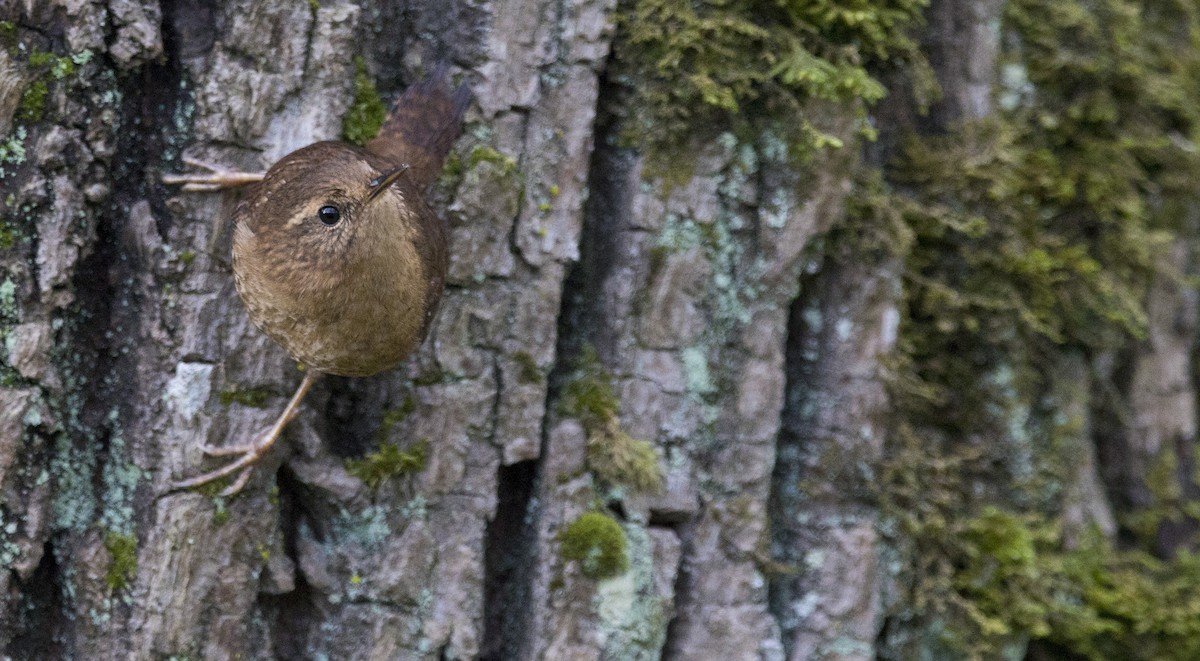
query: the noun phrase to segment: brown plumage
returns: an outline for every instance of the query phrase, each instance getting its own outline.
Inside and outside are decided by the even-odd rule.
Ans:
[[[301,398],[320,373],[362,377],[393,368],[422,342],[438,309],[448,267],[447,224],[424,203],[423,192],[437,177],[458,134],[470,93],[465,86],[451,91],[441,67],[432,77],[405,90],[375,138],[362,148],[335,141],[318,142],[285,155],[254,184],[234,213],[233,267],[236,286],[253,323],[310,370],[275,427],[250,447],[208,449],[211,454],[243,454],[242,458],[216,471],[175,484],[187,488],[243,470],[230,490],[235,491],[245,483],[251,463],[261,456],[294,414]],[[166,181],[224,186],[244,183],[247,176],[228,173],[214,177],[172,178]]]

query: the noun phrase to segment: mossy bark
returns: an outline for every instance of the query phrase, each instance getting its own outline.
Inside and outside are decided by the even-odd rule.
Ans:
[[[881,0],[861,14],[837,1],[780,6],[740,0],[687,17],[705,46],[665,40],[659,25],[629,23],[681,8],[654,0],[313,1],[54,0],[0,5],[0,598],[0,655],[14,658],[703,659],[1001,658],[1155,647],[1142,639],[1104,640],[1112,620],[1076,619],[1077,628],[1045,631],[1063,612],[1037,590],[1039,579],[1070,595],[1071,576],[1126,576],[1147,602],[1160,584],[1186,596],[1196,526],[1196,297],[1195,208],[1174,198],[1166,253],[1143,302],[1145,330],[1098,347],[1076,337],[985,339],[922,363],[917,334],[972,322],[945,318],[922,327],[916,293],[963,254],[930,255],[914,206],[944,218],[979,199],[946,200],[937,184],[898,170],[913,135],[929,138],[996,114],[998,102],[1028,103],[1038,90],[1005,49],[1003,12],[1030,2]],[[324,379],[242,493],[230,499],[167,487],[205,464],[199,447],[246,441],[271,421],[302,376],[285,354],[253,327],[233,292],[227,219],[238,194],[184,194],[159,183],[186,156],[242,170],[261,169],[308,142],[369,134],[381,104],[443,62],[475,92],[466,128],[429,200],[452,224],[452,261],[447,295],[428,342],[400,369],[368,379]],[[929,420],[931,378],[953,370],[978,409]],[[755,49],[712,58],[727,46],[788,49],[785,67]],[[703,54],[700,62],[638,59],[649,53]],[[932,70],[943,89],[931,106],[921,77]],[[1149,553],[1116,568],[1117,546]],[[1169,602],[1142,629],[1173,623]],[[1001,422],[963,432],[959,421],[976,418]],[[1025,610],[993,612],[1008,597]]]

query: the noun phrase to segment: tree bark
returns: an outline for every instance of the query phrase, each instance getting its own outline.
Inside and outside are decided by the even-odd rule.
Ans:
[[[622,142],[622,107],[610,61],[618,0],[350,1],[0,0],[0,93],[0,339],[0,650],[13,659],[873,659],[923,632],[883,630],[898,597],[875,486],[889,428],[885,368],[901,318],[901,258],[832,239],[861,161],[877,168],[907,131],[933,132],[993,112],[1001,2],[933,1],[922,43],[944,90],[928,116],[897,97],[874,110],[882,147],[870,148],[855,130],[856,105],[812,102],[805,112],[844,144],[799,167],[761,136],[727,134],[694,148],[682,183],[650,170],[641,151]],[[263,170],[286,153],[320,139],[338,139],[355,95],[356,57],[387,99],[443,61],[474,91],[466,128],[429,202],[450,219],[452,256],[447,293],[428,340],[403,367],[371,378],[322,380],[242,493],[228,499],[169,488],[206,465],[200,446],[243,443],[271,423],[302,376],[288,356],[253,326],[233,291],[227,219],[238,194],[188,194],[160,183],[186,156],[239,170]],[[1083,455],[1062,518],[1076,532],[1095,522],[1109,536],[1118,530],[1109,497],[1125,510],[1155,504],[1146,476],[1165,469],[1185,498],[1194,498],[1196,292],[1165,278],[1151,293],[1149,337],[1120,356],[1063,358],[1081,388],[1055,394],[1061,410],[1085,420],[1075,436]],[[588,419],[565,404],[569,383],[591,350],[613,389],[620,432],[653,446],[666,487],[649,495],[600,483],[590,467]],[[628,545],[629,570],[600,580],[561,552],[564,529],[598,508],[618,521]],[[347,467],[384,443],[421,456],[420,469],[369,485]],[[1178,550],[1190,521],[1156,531],[1164,556]],[[1098,408],[1108,396],[1129,407],[1113,426]],[[1178,271],[1196,270],[1182,239],[1170,257]]]

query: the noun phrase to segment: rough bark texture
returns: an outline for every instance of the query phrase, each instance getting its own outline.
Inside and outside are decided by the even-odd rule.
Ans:
[[[883,363],[897,341],[900,260],[820,238],[841,219],[860,151],[852,107],[812,103],[811,114],[846,145],[801,168],[761,137],[723,135],[693,152],[682,183],[649,171],[640,151],[625,145],[608,69],[617,0],[553,1],[0,0],[0,108],[0,187],[9,238],[0,244],[0,652],[14,659],[870,659],[922,633],[882,631],[898,597],[874,487],[888,429]],[[242,170],[263,169],[294,148],[338,136],[353,98],[357,56],[388,98],[444,60],[475,92],[466,130],[430,202],[451,219],[450,287],[427,343],[402,369],[370,378],[322,381],[244,492],[228,500],[167,487],[206,464],[199,447],[245,441],[272,421],[301,376],[286,354],[252,326],[233,290],[226,219],[236,194],[182,194],[158,182],[184,155]],[[1194,499],[1196,295],[1177,280],[1163,278],[1150,294],[1147,340],[1122,355],[1062,359],[1078,388],[1054,394],[1064,414],[1079,418],[1077,479],[1065,485],[1067,526],[1117,531],[1110,496],[1121,510],[1151,507],[1162,497],[1147,480],[1166,471],[1175,494]],[[955,120],[990,115],[997,68],[1000,1],[939,0],[929,9],[922,44],[943,86],[943,101],[922,119],[902,100],[888,101],[876,111],[885,147],[906,130],[939,131]],[[611,380],[622,433],[653,445],[666,485],[646,495],[599,483],[589,469],[589,420],[564,404],[564,392],[587,346]],[[628,543],[629,571],[598,581],[559,553],[562,531],[600,503],[618,518]],[[420,469],[370,486],[346,467],[384,442],[425,456]],[[1194,520],[1159,529],[1160,551],[1171,554]],[[70,74],[29,64],[34,51],[72,62]],[[40,82],[48,92],[37,117],[21,109],[29,89]],[[1170,258],[1180,272],[1195,271],[1190,246],[1180,240]]]

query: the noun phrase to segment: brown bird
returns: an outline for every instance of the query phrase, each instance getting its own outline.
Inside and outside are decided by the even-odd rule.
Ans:
[[[254,442],[244,446],[204,447],[206,455],[242,455],[221,468],[174,484],[175,488],[191,488],[241,471],[221,495],[233,494],[245,486],[255,462],[265,454],[297,412],[304,395],[322,374],[366,377],[394,367],[421,344],[436,313],[443,289],[448,265],[446,222],[429,208],[422,197],[426,188],[436,179],[459,132],[470,94],[465,84],[452,90],[441,67],[429,79],[406,89],[375,137],[363,148],[336,141],[318,142],[285,155],[265,173],[228,172],[191,160],[212,172],[206,175],[165,175],[165,184],[184,184],[184,190],[213,190],[250,184],[252,188],[234,212],[233,268],[236,287],[253,322],[306,368],[303,380],[278,420]]]

